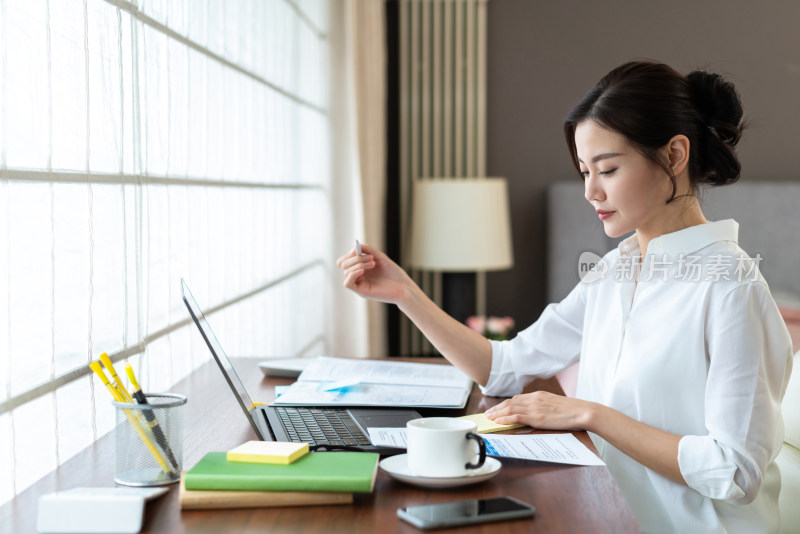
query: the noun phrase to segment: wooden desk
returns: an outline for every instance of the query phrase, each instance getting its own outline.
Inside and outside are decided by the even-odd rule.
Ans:
[[[302,532],[349,533],[417,533],[422,531],[396,518],[396,509],[405,506],[493,496],[509,495],[536,505],[536,518],[468,527],[468,532],[585,533],[624,533],[641,531],[612,477],[605,466],[582,467],[503,459],[503,468],[498,476],[484,483],[452,489],[426,489],[403,484],[380,472],[373,494],[356,495],[354,505],[197,511],[180,511],[176,487],[166,495],[148,504],[143,532],[197,533],[248,532],[294,533]],[[227,450],[255,437],[215,364],[209,361],[171,389],[188,397],[185,416],[184,468],[191,468],[206,452]],[[113,432],[105,436],[0,508],[0,533],[35,533],[38,497],[44,493],[83,486],[113,486],[114,447]],[[236,359],[234,364],[255,401],[269,402],[274,397],[274,386],[292,382],[285,379],[263,380],[255,359]],[[483,396],[475,386],[465,413],[482,411],[502,400]],[[536,387],[559,391],[557,382],[536,383]],[[576,436],[586,445],[595,450],[587,434],[579,431]]]

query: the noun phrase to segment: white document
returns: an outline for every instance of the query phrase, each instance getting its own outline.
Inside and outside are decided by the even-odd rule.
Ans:
[[[307,367],[293,384],[274,401],[273,405],[318,406],[436,407],[461,408],[465,406],[472,387],[471,379],[456,368],[449,365],[319,357]]]
[[[387,446],[395,448],[403,449],[407,448],[407,433],[405,428],[368,428],[369,438],[373,445],[378,446]]]
[[[480,434],[486,443],[488,456],[505,457],[575,465],[605,465],[603,461],[584,445],[572,434],[540,434],[514,435]],[[389,446],[397,448],[407,448],[406,428],[369,428],[368,431],[371,442],[377,446]]]
[[[540,434],[514,435],[480,434],[486,443],[487,455],[578,465],[605,465],[603,461],[583,444],[573,434],[565,433],[563,434]]]
[[[276,405],[315,406],[344,405],[351,406],[412,407],[463,407],[470,391],[456,388],[439,388],[423,386],[377,384],[361,384],[333,390],[325,389],[324,383],[306,382],[296,382],[272,403]]]

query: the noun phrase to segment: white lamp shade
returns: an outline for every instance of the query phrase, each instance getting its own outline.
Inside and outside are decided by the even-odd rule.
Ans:
[[[513,264],[512,240],[506,180],[502,178],[423,178],[414,182],[413,194],[411,242],[409,264],[415,268],[447,272],[466,272],[509,269]]]

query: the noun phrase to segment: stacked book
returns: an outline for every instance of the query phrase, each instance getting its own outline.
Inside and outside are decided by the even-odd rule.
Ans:
[[[180,489],[180,504],[182,509],[269,507],[353,503],[353,493],[368,493],[372,491],[376,478],[379,455],[375,453],[353,452],[309,452],[308,444],[250,441],[228,452],[209,452],[191,469],[183,474]]]

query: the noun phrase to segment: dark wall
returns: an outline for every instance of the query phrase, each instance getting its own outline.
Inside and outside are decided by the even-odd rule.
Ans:
[[[739,146],[744,181],[784,181],[800,179],[797,159],[800,154],[800,68],[800,2],[793,0],[774,1],[676,0],[667,3],[636,0],[589,1],[492,0],[488,2],[488,176],[505,176],[509,182],[513,228],[515,265],[512,270],[488,274],[488,312],[493,315],[512,315],[520,328],[534,322],[546,304],[546,185],[559,180],[579,180],[569,161],[561,121],[582,96],[610,69],[633,58],[658,59],[685,73],[700,67],[723,74],[739,88],[750,127]]]

